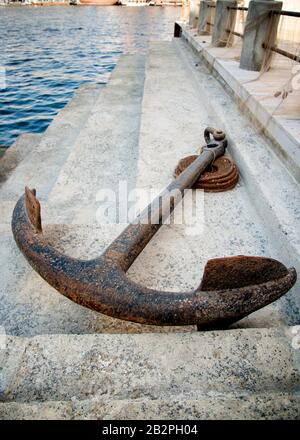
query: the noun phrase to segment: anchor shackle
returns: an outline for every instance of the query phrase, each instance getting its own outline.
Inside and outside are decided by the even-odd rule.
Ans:
[[[214,145],[218,145],[222,144],[226,150],[227,145],[226,134],[222,130],[213,128],[211,127],[207,127],[204,131],[204,138],[207,145],[207,146]],[[211,139],[211,134],[214,140],[213,142]]]
[[[207,127],[204,131],[204,137],[206,144],[202,149],[201,153],[208,151],[212,154],[212,158],[211,163],[217,159],[218,158],[224,155],[228,144],[227,142],[226,135],[222,130],[213,128],[211,127]],[[212,140],[211,138],[212,135]]]

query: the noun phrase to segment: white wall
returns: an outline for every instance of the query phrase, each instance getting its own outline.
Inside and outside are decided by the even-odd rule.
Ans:
[[[300,45],[300,18],[295,18],[283,16],[280,20],[278,36],[278,39],[295,43],[295,45]],[[283,10],[287,10],[296,12],[300,12],[300,0],[280,0],[283,1]],[[238,0],[240,6],[247,7],[250,1],[251,0]]]
[[[288,10],[300,12],[300,0],[280,0],[283,1],[283,9]],[[249,3],[250,0],[241,0],[239,1],[243,6],[247,7]]]

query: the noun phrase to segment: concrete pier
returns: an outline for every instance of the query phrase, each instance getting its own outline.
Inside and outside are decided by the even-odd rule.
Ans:
[[[195,28],[197,28],[199,16],[199,12],[200,0],[190,0],[189,22],[190,27]]]
[[[264,67],[266,71],[270,64],[272,53],[264,48],[263,43],[271,47],[272,47],[276,41],[277,31],[280,16],[272,14],[270,16],[270,11],[281,11],[282,7],[282,1],[262,0],[253,0],[250,1],[244,33],[243,45],[241,53],[240,66],[243,69],[255,71],[259,71]]]
[[[208,23],[211,22],[213,12],[213,8],[210,7],[214,4],[211,1],[207,0],[202,0],[201,2],[200,0],[199,12],[198,27],[198,31],[199,35],[206,35],[210,33],[211,27]]]
[[[230,10],[229,7],[237,7],[237,0],[218,0],[216,4],[215,16],[212,37],[212,44],[217,47],[221,47],[230,46],[233,41],[233,35],[232,33],[234,30],[236,18],[236,10]]]
[[[41,200],[45,237],[58,249],[74,257],[86,259],[98,256],[126,225],[100,222],[97,213],[100,203],[97,195],[104,187],[118,192],[120,181],[126,181],[129,189],[141,188],[158,191],[171,181],[176,163],[184,156],[196,153],[203,144],[203,131],[206,126],[216,126],[226,131],[229,141],[228,154],[233,157],[240,171],[240,181],[233,190],[222,193],[202,193],[204,205],[196,225],[197,235],[189,235],[188,223],[163,226],[129,269],[129,275],[132,280],[151,288],[173,291],[192,289],[199,285],[205,264],[209,258],[228,255],[259,255],[273,257],[300,271],[299,219],[297,212],[300,202],[299,184],[276,153],[271,142],[240,108],[236,99],[226,92],[231,85],[212,75],[206,58],[196,55],[198,41],[187,28],[182,27],[182,38],[167,42],[151,42],[147,55],[139,54],[123,56],[104,87],[83,86],[66,108],[59,113],[42,137],[22,138],[10,149],[0,184],[0,293],[1,299],[0,322],[7,335],[0,351],[0,419],[118,419],[250,419],[294,419],[300,417],[300,350],[296,349],[295,339],[299,321],[299,283],[280,300],[247,317],[225,331],[197,332],[196,326],[174,327],[156,327],[130,323],[105,316],[71,302],[51,287],[31,269],[15,244],[10,225],[12,210],[25,185],[35,186]],[[29,153],[24,156],[22,144]],[[212,51],[228,50],[220,47]]]

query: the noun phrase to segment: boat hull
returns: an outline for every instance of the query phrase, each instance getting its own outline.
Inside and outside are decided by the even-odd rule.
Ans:
[[[117,4],[118,0],[80,0],[80,5],[87,5],[104,6],[109,6]]]

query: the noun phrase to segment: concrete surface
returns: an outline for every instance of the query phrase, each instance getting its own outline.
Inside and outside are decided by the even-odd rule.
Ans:
[[[294,365],[294,351],[291,344],[293,339],[282,330],[257,329],[249,329],[203,333],[156,335],[48,335],[31,338],[7,337],[8,350],[1,350],[2,365],[1,400],[22,402],[56,400],[86,399],[96,395],[107,395],[115,399],[138,398],[147,397],[153,400],[164,396],[165,398],[177,396],[193,398],[200,394],[215,393],[247,394],[255,392],[291,392],[299,390],[299,373]]]
[[[160,399],[153,400],[146,398],[127,400],[116,400],[95,397],[87,400],[55,401],[35,403],[0,403],[0,417],[4,420],[98,420],[254,420],[299,420],[299,409],[300,400],[299,396],[277,393],[272,394],[257,394],[250,396],[234,396],[230,395],[200,396],[194,400],[176,398]]]
[[[8,179],[8,178],[23,159],[25,159],[30,153],[38,144],[41,138],[42,134],[30,133],[24,133],[18,137],[15,143],[9,148],[2,149],[3,153],[0,157],[0,186],[2,186],[4,181]]]
[[[129,190],[135,186],[135,178],[141,109],[144,81],[145,55],[127,55],[122,58],[114,71],[108,84],[102,92],[95,105],[85,127],[78,138],[73,151],[61,172],[49,197],[49,207],[52,211],[53,222],[72,223],[95,223],[97,207],[98,207],[97,196],[98,191],[104,188],[117,189],[120,180],[127,180]],[[80,163],[80,172],[78,172],[78,163]]]
[[[2,365],[1,395],[0,418],[29,416],[29,418],[47,417],[64,418],[130,417],[145,418],[181,418],[206,418],[214,407],[209,417],[234,418],[295,418],[299,418],[299,372],[294,365],[294,351],[291,346],[291,334],[283,330],[261,330],[248,330],[166,335],[74,335],[40,336],[33,338],[8,338],[8,350],[1,352],[3,358]],[[175,406],[170,405],[175,400]]]

